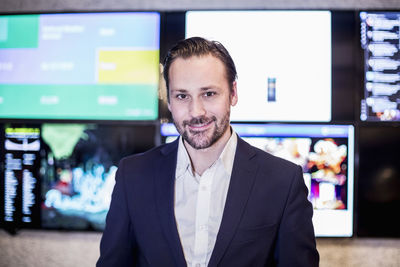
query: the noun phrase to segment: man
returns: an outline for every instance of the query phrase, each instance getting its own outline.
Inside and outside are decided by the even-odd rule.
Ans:
[[[100,246],[101,254],[97,266],[249,266],[318,266],[319,256],[316,249],[314,233],[311,219],[313,210],[307,199],[307,190],[303,180],[301,168],[287,161],[275,157],[251,146],[238,137],[229,125],[230,108],[238,102],[235,66],[228,52],[220,43],[195,37],[181,41],[169,51],[164,63],[164,76],[167,85],[168,106],[180,136],[175,142],[158,147],[148,152],[123,159],[120,164],[105,229]]]

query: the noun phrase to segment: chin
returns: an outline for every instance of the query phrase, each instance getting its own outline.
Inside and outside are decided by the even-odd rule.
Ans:
[[[212,137],[208,136],[202,137],[199,138],[199,137],[195,135],[191,135],[187,137],[189,138],[185,138],[186,142],[190,144],[193,148],[198,149],[204,149],[209,147],[216,142],[214,141],[213,143]]]

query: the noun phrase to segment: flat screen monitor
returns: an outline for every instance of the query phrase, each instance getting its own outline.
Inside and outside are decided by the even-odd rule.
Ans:
[[[248,143],[267,152],[290,161],[302,167],[304,180],[309,192],[308,198],[314,207],[313,223],[316,236],[323,237],[349,237],[353,235],[353,202],[354,180],[354,127],[350,125],[334,125],[288,124],[232,124],[234,131]],[[170,142],[176,138],[178,134],[173,124],[164,124],[161,128],[161,133],[164,138],[164,142]]]
[[[359,13],[360,19],[360,40],[363,51],[364,66],[363,70],[364,78],[363,94],[361,102],[361,108],[360,119],[363,121],[400,121],[400,76],[399,72],[400,60],[399,44],[400,36],[400,12],[384,12],[364,11]]]
[[[84,120],[155,120],[158,116],[159,47],[160,25],[160,14],[153,12],[113,12],[107,13],[43,14],[0,15],[0,118],[13,119],[61,119]]]
[[[2,166],[0,173],[1,188],[0,206],[1,208],[0,215],[5,228],[20,228],[26,225],[31,225],[38,226],[40,223],[40,181],[38,176],[40,169],[40,151],[41,147],[40,134],[40,127],[36,125],[12,127],[11,124],[1,128],[0,138],[1,142],[0,154],[1,158],[0,162]]]
[[[5,124],[3,135],[3,152],[1,161],[5,163],[1,179],[4,183],[2,197],[1,213],[5,227],[81,230],[103,230],[105,226],[105,218],[109,208],[119,160],[123,157],[132,154],[143,152],[155,146],[155,137],[156,129],[155,125],[123,125],[52,123],[33,125]]]
[[[400,217],[394,215],[394,211],[400,211],[400,156],[399,158],[400,144],[399,140],[400,134],[400,127],[394,127],[389,124],[381,124],[371,123],[366,125],[362,125],[358,128],[359,166],[359,171],[357,177],[357,223],[356,227],[357,235],[361,237],[400,238]]]
[[[331,94],[331,52],[331,13],[327,11],[188,11],[186,15],[186,37],[200,36],[221,42],[228,50],[234,61],[237,69],[238,77],[237,83],[239,100],[237,105],[232,109],[231,120],[241,122],[261,122],[265,121],[284,122],[329,122],[331,118],[332,99]]]

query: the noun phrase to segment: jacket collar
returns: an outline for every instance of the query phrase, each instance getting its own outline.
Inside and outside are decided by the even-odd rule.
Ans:
[[[240,138],[238,138],[238,142],[230,184],[228,190],[226,202],[220,227],[217,237],[215,246],[210,259],[209,266],[217,266],[229,245],[236,231],[245,208],[253,186],[258,168],[258,166],[254,158],[256,155],[255,149]]]
[[[175,260],[177,266],[186,266],[186,262],[184,257],[183,250],[181,245],[176,223],[174,211],[174,196],[175,174],[179,138],[173,142],[162,147],[160,151],[162,156],[158,158],[158,162],[155,162],[156,169],[154,178],[154,182],[156,191],[156,200],[160,223],[167,241]]]

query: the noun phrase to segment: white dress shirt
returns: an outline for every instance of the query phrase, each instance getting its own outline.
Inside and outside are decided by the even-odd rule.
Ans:
[[[188,266],[197,267],[206,267],[210,259],[216,240],[222,217],[231,176],[237,143],[237,135],[233,132],[225,147],[219,157],[201,176],[193,172],[190,159],[183,142],[180,136],[178,149],[175,186],[175,216],[178,230],[186,261]]]

